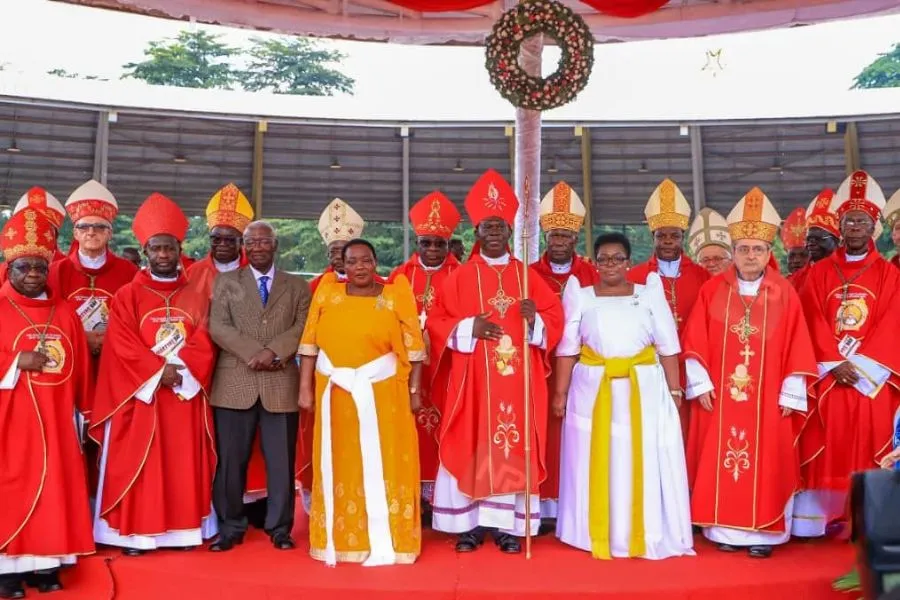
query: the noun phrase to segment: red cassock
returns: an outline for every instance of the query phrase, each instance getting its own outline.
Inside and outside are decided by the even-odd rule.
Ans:
[[[798,292],[801,290],[806,281],[813,263],[807,262],[802,268],[787,276],[787,279]]]
[[[216,461],[211,413],[207,398],[207,392],[214,365],[214,348],[206,329],[208,298],[192,293],[183,275],[170,282],[154,281],[146,271],[141,271],[132,282],[121,289],[112,302],[110,321],[101,358],[101,369],[90,434],[99,443],[103,442],[105,424],[109,421],[107,459],[100,514],[121,535],[150,535],[198,528],[211,509],[211,490]],[[176,328],[186,340],[177,354],[203,389],[190,400],[183,400],[168,387],[160,386],[148,404],[134,397],[141,387],[163,369],[167,361],[150,349],[170,337]]]
[[[416,416],[419,445],[419,453],[421,481],[426,484],[434,482],[438,471],[439,462],[438,449],[438,436],[442,412],[441,408],[435,405],[431,392],[431,384],[434,371],[432,367],[439,357],[436,353],[432,358],[431,352],[434,348],[430,343],[426,334],[426,342],[429,352],[429,357],[423,365],[420,379],[422,407]],[[437,297],[447,279],[461,265],[455,255],[449,254],[439,269],[427,271],[421,265],[418,254],[414,254],[409,260],[395,269],[388,279],[392,282],[396,276],[402,274],[408,279],[413,289],[419,314],[426,316],[432,311]]]
[[[524,264],[512,258],[507,265],[494,267],[487,264],[478,253],[448,277],[426,322],[432,350],[438,354],[432,387],[435,403],[444,409],[439,440],[441,464],[457,479],[460,492],[474,499],[525,491],[524,377],[522,369],[525,329],[517,304],[523,296]],[[563,314],[559,298],[532,267],[529,273],[527,296],[534,301],[545,327],[546,351],[529,344],[532,430],[531,458],[532,492],[537,494],[539,485],[546,478],[545,457],[548,410],[547,381],[552,353],[562,334]],[[473,354],[466,354],[450,350],[447,346],[450,336],[463,319],[490,312],[489,319],[502,327],[505,335],[499,342],[477,340]]]
[[[628,279],[633,283],[645,285],[647,276],[651,271],[659,274],[664,288],[666,297],[675,319],[679,335],[683,334],[688,319],[698,298],[699,292],[704,283],[710,279],[710,274],[706,269],[695,263],[686,255],[682,253],[680,267],[680,275],[676,278],[666,277],[658,272],[658,257],[654,253],[648,261],[632,268],[628,273]],[[689,402],[683,402],[679,410],[685,443],[689,434],[689,428],[691,407]],[[682,388],[686,386],[686,377],[683,355],[680,364],[680,369]]]
[[[558,274],[553,272],[548,256],[545,252],[540,261],[532,265],[533,269],[540,273],[552,290],[561,298],[566,284],[571,276],[575,276],[581,287],[585,287],[596,284],[599,279],[599,274],[595,266],[585,258],[575,255],[572,262],[571,270],[564,274]],[[562,419],[550,414],[548,418],[546,461],[547,476],[540,489],[540,495],[542,499],[558,500],[559,490],[561,451]],[[555,386],[552,373],[547,382],[548,395],[552,394]]]
[[[51,294],[48,301],[33,300],[19,294],[7,283],[0,287],[0,308],[4,316],[0,323],[0,378],[9,371],[19,352],[36,350],[45,331],[45,353],[51,358],[42,372],[21,372],[14,388],[0,390],[0,496],[3,500],[3,509],[0,513],[0,555],[11,557],[27,555],[44,556],[84,555],[95,552],[83,456],[73,418],[76,409],[84,411],[92,393],[89,354],[80,321],[68,305]]]
[[[192,292],[204,297],[211,298],[214,282],[219,272],[215,265],[211,256],[207,255],[190,266],[186,271],[187,278]],[[258,433],[257,433],[248,465],[246,490],[246,494],[259,494],[267,491],[267,485],[265,471],[265,462],[263,457]],[[248,264],[245,254],[242,250],[239,265],[242,269]],[[217,348],[214,357],[217,356]]]
[[[900,329],[900,272],[878,254],[872,243],[866,260],[848,263],[843,247],[813,266],[800,294],[819,363],[840,362],[844,360],[838,350],[838,342],[848,335],[862,341],[856,353],[877,362],[892,373],[873,398],[866,397],[853,387],[840,385],[829,372],[810,391],[816,398],[816,409],[810,413],[800,439],[805,488],[847,491],[851,472],[876,468],[880,458],[891,449],[894,415],[900,403],[900,355],[897,351],[897,334]]]
[[[813,349],[798,296],[787,280],[768,267],[756,298],[740,297],[735,269],[730,269],[703,285],[683,334],[684,357],[696,359],[707,371],[714,385],[715,398],[711,413],[698,406],[691,411],[691,424],[686,453],[689,481],[692,492],[691,509],[693,523],[702,526],[718,526],[769,532],[785,532],[784,512],[787,503],[800,484],[800,469],[792,418],[782,416],[779,398],[783,382],[790,375],[814,376],[816,367]],[[747,306],[750,311],[748,323],[745,318]]]

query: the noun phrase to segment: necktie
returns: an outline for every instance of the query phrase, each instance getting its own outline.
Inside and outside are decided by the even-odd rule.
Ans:
[[[264,275],[259,278],[258,282],[259,286],[259,293],[263,306],[266,307],[269,296],[269,291],[267,285],[269,277]]]

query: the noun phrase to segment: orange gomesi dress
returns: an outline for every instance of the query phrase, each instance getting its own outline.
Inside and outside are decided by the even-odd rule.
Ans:
[[[313,444],[313,480],[310,519],[310,551],[313,558],[327,562],[365,562],[370,565],[413,563],[421,551],[418,439],[414,414],[410,411],[408,383],[412,362],[424,360],[425,348],[419,325],[415,300],[407,278],[399,276],[376,297],[348,296],[345,283],[338,282],[333,274],[326,274],[318,284],[298,351],[303,356],[317,356],[315,420]]]

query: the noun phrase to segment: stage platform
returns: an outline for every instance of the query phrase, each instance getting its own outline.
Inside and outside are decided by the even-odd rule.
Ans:
[[[161,551],[138,557],[124,557],[117,551],[105,550],[81,562],[63,575],[66,590],[48,597],[57,600],[282,600],[294,599],[363,600],[475,600],[559,598],[583,600],[808,600],[831,599],[858,600],[831,590],[832,579],[852,569],[853,550],[845,541],[795,542],[781,548],[768,560],[751,559],[745,554],[725,554],[698,537],[696,557],[655,561],[635,560],[595,561],[588,554],[563,545],[551,537],[535,538],[532,560],[501,554],[490,541],[473,554],[456,555],[451,537],[426,530],[421,558],[415,565],[374,568],[340,564],[333,569],[309,558],[304,522],[294,532],[299,547],[293,551],[276,551],[262,532],[253,529],[243,545],[225,554],[214,554],[203,548],[187,552]]]

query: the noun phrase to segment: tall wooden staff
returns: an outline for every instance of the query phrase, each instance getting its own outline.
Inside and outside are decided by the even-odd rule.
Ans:
[[[530,348],[529,324],[527,319],[523,319],[523,337],[524,409],[524,419],[525,439],[524,443],[525,461],[525,537],[526,559],[530,559],[532,539],[531,530],[531,489],[532,485],[531,460],[531,422],[532,418],[531,411]],[[522,300],[528,299],[529,287],[529,258],[528,253],[529,239],[529,228],[525,227],[522,234],[522,260],[524,264],[522,282],[523,280]],[[528,223],[528,217],[530,193],[530,179],[526,176],[524,182],[524,222]]]

